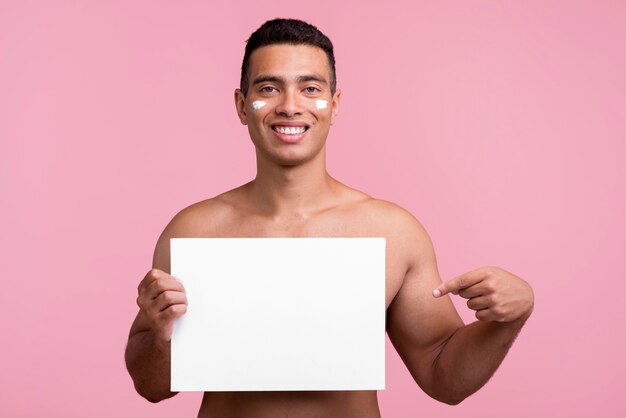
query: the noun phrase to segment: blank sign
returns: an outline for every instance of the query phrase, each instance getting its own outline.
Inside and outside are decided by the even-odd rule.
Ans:
[[[385,389],[385,238],[176,238],[171,240],[171,273],[182,280],[187,293],[189,311],[175,323],[171,348],[171,391],[377,390]]]

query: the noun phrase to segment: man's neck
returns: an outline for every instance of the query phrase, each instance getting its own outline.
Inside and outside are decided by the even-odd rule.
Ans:
[[[331,205],[330,201],[337,192],[337,183],[326,171],[324,155],[320,155],[316,158],[303,164],[294,166],[282,166],[271,163],[261,158],[257,158],[257,174],[255,180],[250,183],[251,196],[256,206],[263,212],[273,217],[279,218],[295,216],[305,218]]]

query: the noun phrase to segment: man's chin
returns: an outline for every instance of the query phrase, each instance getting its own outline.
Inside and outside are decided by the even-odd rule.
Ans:
[[[307,163],[308,162],[314,158],[310,157],[312,158],[284,158],[278,159],[274,162],[278,165],[282,167],[289,168],[300,166]]]
[[[288,155],[276,153],[276,154],[263,153],[263,157],[268,162],[275,165],[287,168],[300,166],[305,164],[309,162],[319,156],[319,154],[323,152],[323,150],[319,150],[319,152],[315,153],[299,154],[293,153]]]

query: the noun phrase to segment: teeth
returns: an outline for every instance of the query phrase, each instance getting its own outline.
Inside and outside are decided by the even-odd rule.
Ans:
[[[283,134],[291,134],[289,135],[299,134],[303,133],[306,129],[305,127],[291,127],[275,126],[273,129],[277,132]]]

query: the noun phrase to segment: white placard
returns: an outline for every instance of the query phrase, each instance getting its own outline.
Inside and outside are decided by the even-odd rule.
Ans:
[[[176,238],[171,240],[171,273],[182,280],[187,293],[188,312],[176,321],[171,346],[171,391],[370,390],[385,389],[385,238]]]

